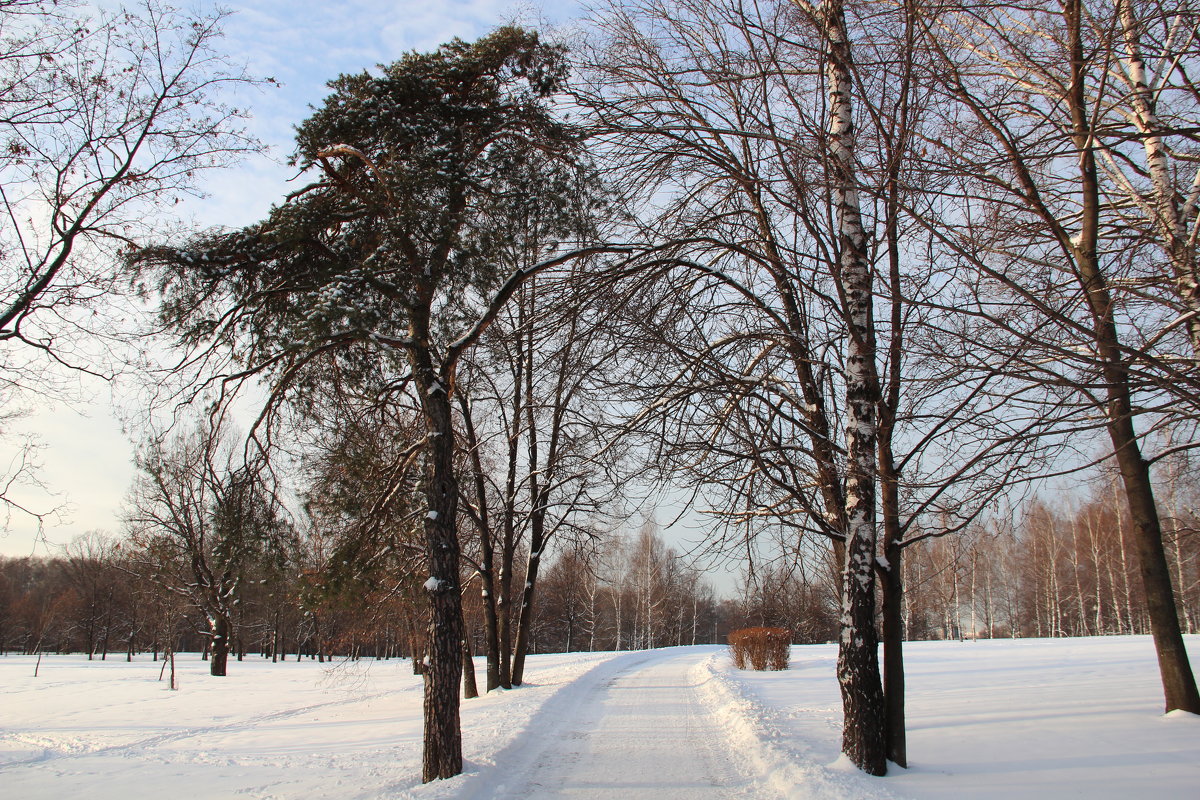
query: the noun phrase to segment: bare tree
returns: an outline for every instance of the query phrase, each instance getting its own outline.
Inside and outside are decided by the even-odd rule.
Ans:
[[[201,428],[192,434],[150,442],[139,459],[140,475],[130,498],[127,520],[132,540],[142,553],[162,559],[133,565],[145,576],[187,600],[204,615],[211,644],[210,672],[214,676],[225,676],[243,584],[253,563],[287,533],[276,498],[264,488],[255,470],[236,464],[229,442],[219,428]]]
[[[102,661],[106,659],[113,630],[117,623],[124,574],[119,571],[116,563],[118,552],[117,543],[97,532],[90,532],[75,539],[64,548],[65,570],[77,593],[80,609],[77,619],[83,630],[85,638],[85,649],[90,661],[99,649]]]
[[[1087,429],[1103,431],[1118,467],[1132,524],[1131,546],[1140,564],[1167,706],[1200,713],[1200,699],[1181,636],[1144,436],[1148,429],[1171,423],[1182,397],[1194,394],[1194,359],[1172,358],[1168,333],[1183,321],[1147,299],[1146,285],[1137,280],[1125,246],[1132,233],[1124,217],[1108,206],[1103,182],[1105,87],[1121,65],[1122,3],[1113,6],[1066,0],[1055,8],[1025,9],[999,3],[966,9],[949,6],[925,22],[925,41],[939,55],[942,92],[954,102],[946,118],[954,133],[941,141],[940,158],[962,177],[958,223],[942,229],[943,242],[981,278],[965,308],[992,329],[974,344],[978,363],[1024,352],[1020,363],[1008,362],[1041,386],[1076,418],[1075,438]],[[1100,411],[1099,423],[1086,418]]]
[[[882,551],[866,561],[884,579],[889,758],[903,764],[902,550],[929,538],[959,532],[1027,469],[1047,444],[1032,435],[1043,427],[1039,405],[1014,396],[1002,370],[965,371],[947,357],[943,327],[955,324],[949,288],[958,280],[933,257],[929,200],[946,186],[917,155],[925,136],[927,56],[919,55],[913,8],[824,4],[648,2],[614,5],[599,23],[608,43],[594,56],[596,85],[589,99],[601,129],[611,132],[612,152],[650,232],[674,244],[658,261],[627,279],[611,323],[640,353],[630,372],[628,399],[642,408],[635,421],[650,443],[661,474],[689,486],[718,522],[711,547],[732,553],[774,526],[785,526],[797,540],[783,552],[799,552],[808,536],[832,542],[840,588],[867,550],[846,561],[850,484],[869,492],[879,474],[883,493],[854,513],[882,510]],[[869,66],[855,65],[847,38],[852,29]],[[870,470],[851,474],[851,445]],[[882,353],[874,345],[877,330],[887,337]],[[886,311],[875,310],[876,295],[886,300]],[[836,21],[853,12],[853,25]]]
[[[622,450],[616,439],[606,382],[620,353],[605,334],[606,309],[586,306],[590,299],[577,288],[591,281],[577,266],[539,277],[522,288],[487,334],[461,372],[459,402],[473,481],[464,506],[480,536],[477,572],[481,575],[488,645],[488,688],[521,684],[534,616],[540,564],[554,545],[569,546],[592,535],[592,526],[600,519],[613,520],[621,516],[620,477],[615,474]],[[515,560],[523,550],[526,558],[523,587],[514,593]]]
[[[110,308],[123,288],[119,252],[147,235],[161,236],[166,223],[160,213],[193,192],[201,172],[226,165],[257,145],[240,132],[238,111],[222,102],[225,89],[252,81],[217,50],[224,12],[190,16],[151,0],[132,10],[98,11],[83,4],[33,0],[0,4],[0,261],[0,403],[9,413],[31,394],[60,393],[60,367],[108,377],[114,368],[113,346],[124,333]],[[23,504],[13,489],[18,482],[36,483],[36,443],[26,443],[0,482],[0,502],[7,510],[42,519],[48,511]]]

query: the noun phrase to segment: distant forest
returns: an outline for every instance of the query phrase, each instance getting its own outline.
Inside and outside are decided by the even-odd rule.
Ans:
[[[906,561],[905,623],[909,640],[1143,634],[1150,630],[1136,565],[1123,554],[1128,522],[1110,487],[1098,489],[1090,500],[1063,507],[1039,498],[1022,508],[1017,525],[981,527],[959,536],[932,540]],[[730,630],[759,625],[785,628],[797,644],[831,641],[837,634],[837,606],[832,565],[778,560],[744,572],[736,598],[719,598],[699,573],[648,524],[633,537],[605,536],[561,551],[542,573],[542,589],[533,618],[530,652],[588,651],[724,643]],[[0,558],[0,653],[86,653],[89,658],[127,657],[135,653],[207,652],[211,639],[204,613],[182,593],[147,578],[138,569],[147,559],[115,540],[92,534],[71,543],[61,557]],[[235,615],[231,646],[236,657],[281,659],[408,658],[420,651],[428,613],[414,585],[346,586],[331,592],[314,553],[297,553],[293,564],[258,565],[247,572]],[[1192,477],[1185,492],[1169,495],[1173,508],[1168,549],[1186,633],[1200,633],[1200,483]],[[473,592],[463,598],[471,651],[485,653],[483,611]]]

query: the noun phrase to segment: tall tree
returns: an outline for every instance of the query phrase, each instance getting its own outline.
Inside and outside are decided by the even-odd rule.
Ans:
[[[238,362],[231,375],[270,375],[274,400],[281,400],[309,366],[331,358],[351,363],[376,359],[388,365],[386,391],[409,391],[423,422],[421,495],[424,503],[425,589],[432,610],[425,687],[424,780],[445,779],[461,772],[458,686],[461,668],[460,544],[457,527],[459,495],[453,401],[458,363],[525,280],[543,269],[596,251],[566,248],[569,237],[546,243],[540,261],[505,277],[502,257],[509,231],[496,221],[514,218],[514,209],[547,190],[523,165],[530,162],[582,163],[578,138],[553,114],[551,99],[567,75],[562,49],[542,43],[536,34],[509,26],[473,43],[454,41],[429,54],[413,53],[373,74],[343,75],[330,83],[334,94],[298,129],[296,163],[316,175],[314,181],[290,195],[264,222],[236,232],[213,235],[184,248],[143,251],[141,259],[164,267],[165,314],[196,346],[226,345]]]
[[[837,280],[847,336],[845,378],[846,440],[846,557],[838,667],[844,709],[843,750],[863,771],[880,776],[886,772],[886,740],[882,684],[879,670],[875,621],[877,419],[881,396],[877,369],[873,299],[873,274],[866,227],[863,222],[855,152],[855,64],[842,0],[825,0],[814,12],[824,43],[832,199],[837,229]]]
[[[942,142],[941,159],[961,177],[958,222],[942,229],[943,242],[981,278],[965,308],[992,329],[974,344],[979,364],[991,367],[1000,353],[1025,352],[1016,367],[1077,417],[1076,434],[1099,427],[1108,439],[1108,452],[1118,468],[1133,529],[1129,543],[1140,565],[1167,707],[1200,713],[1200,699],[1182,638],[1145,439],[1146,428],[1170,424],[1177,406],[1194,403],[1195,358],[1179,358],[1167,334],[1187,320],[1146,301],[1155,285],[1137,280],[1137,267],[1127,258],[1130,229],[1123,206],[1108,205],[1101,163],[1106,151],[1108,87],[1114,73],[1129,67],[1124,6],[1065,0],[1051,8],[1015,8],[1002,3],[944,7],[936,20],[924,19],[925,41],[940,58],[940,91],[953,102],[947,121],[953,133]],[[1000,350],[982,342],[997,336]]]
[[[621,450],[607,423],[612,416],[606,382],[621,354],[605,335],[607,311],[594,305],[578,286],[590,282],[578,267],[544,275],[524,286],[481,342],[464,373],[460,395],[464,435],[474,481],[466,493],[465,508],[480,533],[478,571],[481,576],[488,645],[488,687],[520,685],[534,619],[540,569],[550,549],[564,539],[587,539],[597,518],[620,516],[619,478],[613,475]],[[526,559],[523,586],[513,593],[517,558],[523,549]]]

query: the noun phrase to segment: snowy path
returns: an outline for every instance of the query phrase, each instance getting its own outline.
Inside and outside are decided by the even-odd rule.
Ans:
[[[674,798],[729,798],[733,800],[892,800],[897,797],[876,780],[842,764],[836,748],[826,757],[810,751],[803,740],[779,746],[787,737],[773,723],[774,713],[743,692],[740,678],[732,677],[725,647],[696,646],[616,654],[560,687],[529,718],[523,730],[480,762],[468,763],[463,777],[416,788],[404,796],[419,800],[514,800],[518,798],[595,798],[667,800]]]
[[[495,793],[502,798],[599,798],[606,795],[615,798],[750,798],[746,778],[732,769],[725,734],[698,693],[696,665],[710,655],[668,650],[617,661],[611,667],[627,669],[615,675],[608,668],[587,680],[587,690],[571,692],[571,713],[550,718],[538,715],[548,726],[537,731],[534,739],[540,746],[534,758],[527,757],[519,778]]]

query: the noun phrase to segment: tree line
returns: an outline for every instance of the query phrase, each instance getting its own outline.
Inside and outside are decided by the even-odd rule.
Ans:
[[[693,636],[713,612],[698,581],[636,538],[621,577],[605,577],[606,531],[622,527],[653,488],[669,485],[709,519],[708,549],[725,555],[775,548],[794,557],[748,573],[744,595],[817,610],[832,593],[846,755],[871,775],[905,762],[903,639],[924,627],[962,636],[965,611],[973,634],[1098,632],[1115,621],[1153,635],[1167,708],[1200,712],[1200,698],[1182,639],[1195,573],[1186,517],[1167,507],[1172,463],[1194,449],[1200,333],[1197,42],[1193,0],[1064,0],[1045,6],[888,0],[630,0],[601,3],[571,43],[513,26],[331,81],[329,98],[298,126],[293,162],[304,180],[261,220],[204,232],[137,229],[135,212],[187,190],[193,175],[252,145],[208,91],[246,78],[210,53],[219,19],[184,24],[151,2],[139,27],[181,35],[182,49],[115,48],[127,61],[82,58],[87,78],[58,74],[63,57],[97,47],[64,9],[20,0],[0,6],[13,29],[5,184],[58,204],[47,231],[9,202],[10,313],[0,316],[0,331],[23,356],[67,359],[62,343],[36,326],[86,309],[121,276],[160,311],[150,328],[178,349],[173,368],[152,384],[174,416],[143,441],[127,519],[135,572],[201,611],[216,675],[224,672],[245,594],[296,567],[295,551],[314,558],[288,585],[345,611],[424,604],[419,663],[425,676],[425,781],[461,772],[460,685],[471,652],[484,651],[487,689],[521,685],[526,656],[542,638],[645,646],[686,640],[688,596]],[[999,509],[1034,482],[1102,465],[1115,470],[1107,516],[1037,511],[1008,524]],[[124,91],[146,104],[134,119],[99,115],[113,80],[195,54]],[[39,139],[43,116],[114,122],[50,144],[78,148],[78,165]],[[134,30],[111,18],[98,29],[129,43]],[[307,617],[313,630],[336,628],[334,611]],[[257,408],[243,432],[232,421],[247,402]]]
[[[61,556],[0,557],[0,653],[81,653],[100,660],[150,653],[155,658],[171,652],[197,652],[210,659],[218,646],[203,595],[185,596],[186,585],[165,583],[144,568],[148,562],[160,563],[161,556],[141,552],[124,540],[92,533],[69,543]],[[686,568],[683,558],[649,526],[634,537],[608,539],[601,553],[571,549],[552,561],[543,579],[545,595],[536,612],[529,638],[531,652],[603,651],[718,643],[741,622],[737,609],[720,600],[698,570]],[[419,672],[428,615],[418,591],[368,590],[358,585],[331,593],[328,587],[334,567],[322,566],[313,552],[298,552],[285,563],[250,563],[231,605],[228,655],[239,661],[249,656],[279,660],[388,659],[417,657],[413,667]],[[481,654],[486,646],[484,611],[476,596],[463,602],[468,649]]]
[[[963,535],[932,540],[906,562],[904,624],[908,641],[1149,634],[1150,626],[1143,588],[1123,542],[1130,524],[1110,479],[1082,496],[1063,493],[1056,500],[1035,498],[1014,511],[1015,523],[974,528]],[[810,559],[766,563],[744,570],[731,596],[723,597],[649,523],[632,536],[613,535],[559,552],[546,569],[530,638],[532,652],[608,651],[724,642],[730,630],[757,626],[786,628],[796,644],[829,642],[836,638],[838,602],[833,570]],[[211,634],[201,606],[172,595],[137,569],[149,560],[118,539],[91,533],[70,543],[59,557],[0,558],[0,653],[79,653],[102,659],[168,651],[211,653]],[[239,597],[231,637],[232,656],[278,659],[410,658],[419,652],[425,610],[418,595],[348,591],[339,596],[321,595],[314,553],[297,553],[280,569],[260,564],[249,571]],[[1169,493],[1168,557],[1185,634],[1200,633],[1200,485],[1190,478]],[[469,648],[478,654],[486,648],[482,605],[468,596],[463,605]]]

